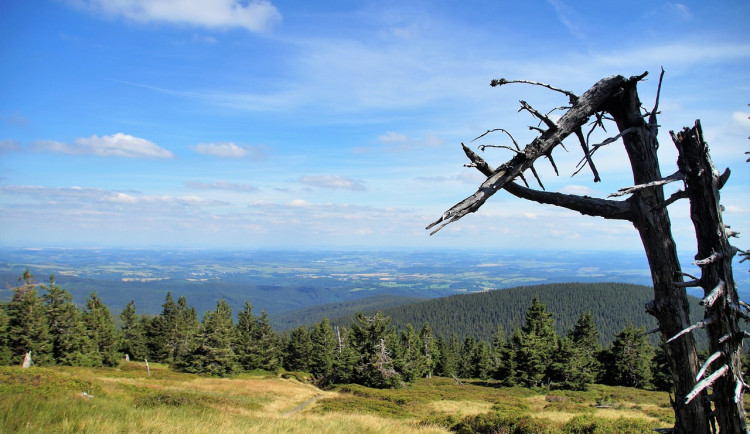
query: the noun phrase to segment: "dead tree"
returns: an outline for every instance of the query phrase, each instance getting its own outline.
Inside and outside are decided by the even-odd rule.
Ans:
[[[673,375],[676,399],[673,403],[676,419],[674,432],[709,433],[711,428],[710,418],[715,414],[712,410],[706,386],[701,387],[700,367],[692,334],[684,331],[690,328],[689,309],[685,287],[699,284],[684,281],[673,238],[667,206],[675,201],[692,195],[691,188],[664,198],[663,185],[686,178],[683,170],[663,178],[660,172],[658,158],[657,124],[658,92],[655,107],[649,112],[643,110],[637,92],[637,85],[648,73],[633,77],[613,76],[601,80],[580,96],[545,84],[527,81],[492,80],[491,86],[498,86],[513,83],[540,85],[566,95],[571,100],[562,117],[556,122],[521,100],[521,110],[527,111],[539,121],[539,127],[530,127],[541,134],[522,149],[508,132],[502,129],[491,130],[479,137],[498,131],[508,134],[515,147],[497,146],[513,151],[515,155],[495,169],[467,146],[462,146],[471,163],[467,166],[476,168],[487,177],[475,193],[447,210],[439,219],[428,226],[432,235],[448,224],[476,211],[496,192],[504,190],[519,198],[562,207],[588,215],[631,222],[639,233],[650,267],[654,289],[654,299],[646,304],[646,310],[657,319],[660,333],[665,341],[679,334],[680,338],[671,340],[667,348]],[[621,140],[628,155],[635,187],[624,189],[610,196],[631,195],[625,200],[603,199],[545,191],[533,164],[541,157],[546,157],[557,171],[551,151],[571,135],[575,136],[583,151],[582,165],[590,167],[596,183],[600,178],[592,157],[595,151],[606,144]],[[620,133],[598,144],[589,143],[590,132],[597,127],[603,128],[606,120],[614,121]],[[740,393],[736,412],[729,418],[742,420],[726,427],[745,426]],[[543,190],[530,189],[523,174],[530,170]],[[724,373],[719,376],[725,380],[739,373],[739,366],[731,362],[731,375]],[[745,432],[724,427],[724,416],[718,416],[719,424],[724,432]],[[731,250],[722,250],[717,246],[715,251],[731,259]],[[594,122],[588,134],[584,134],[584,128],[593,116]],[[726,270],[720,278],[729,286]],[[729,339],[740,339],[741,335],[731,333]],[[714,380],[714,388],[724,380]],[[526,186],[515,183],[520,178]],[[716,411],[723,411],[717,401]],[[694,399],[685,399],[692,393]]]
[[[747,385],[743,382],[741,367],[741,346],[745,334],[739,327],[739,319],[748,320],[747,305],[739,300],[732,272],[732,259],[739,250],[730,245],[729,238],[737,235],[722,221],[722,210],[719,191],[729,177],[729,169],[720,175],[711,160],[707,145],[703,138],[700,122],[696,121],[696,125],[677,134],[670,133],[679,153],[678,163],[679,171],[685,178],[685,191],[690,201],[690,214],[695,228],[698,250],[695,263],[701,268],[701,276],[696,282],[704,291],[704,297],[701,302],[705,309],[703,322],[709,339],[709,356],[696,378],[700,381],[693,393],[699,392],[701,388],[712,387],[710,400],[713,404],[715,417],[722,432],[747,432],[742,393]],[[712,374],[700,379],[711,370]]]

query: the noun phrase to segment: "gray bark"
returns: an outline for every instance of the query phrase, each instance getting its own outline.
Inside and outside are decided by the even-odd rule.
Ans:
[[[662,337],[666,340],[689,326],[689,308],[666,205],[676,198],[665,200],[662,187],[664,182],[659,169],[656,115],[652,112],[647,123],[641,113],[641,104],[637,94],[637,84],[645,75],[626,79],[621,76],[613,76],[601,80],[579,97],[566,93],[571,99],[572,106],[556,123],[526,107],[529,112],[540,118],[548,128],[510,160],[494,169],[471,150],[464,146],[465,151],[474,166],[487,177],[476,192],[447,211],[426,229],[440,225],[432,234],[448,224],[478,210],[486,200],[502,188],[520,198],[563,207],[588,215],[631,221],[639,233],[651,270],[655,299],[645,307],[657,319]],[[551,155],[552,150],[568,136],[575,133],[581,141],[581,129],[592,115],[608,113],[616,123],[629,158],[635,185],[650,184],[647,188],[634,188],[630,198],[623,201],[616,201],[532,190],[513,183],[527,169],[533,170],[533,164],[538,158]],[[699,365],[693,336],[689,333],[666,346],[672,369],[676,396],[685,397],[696,387]],[[676,421],[674,432],[708,433],[710,429],[708,417],[709,407],[706,391],[698,391],[694,400],[677,399],[674,405]],[[498,84],[509,83],[502,79]],[[585,161],[592,161],[588,154]]]

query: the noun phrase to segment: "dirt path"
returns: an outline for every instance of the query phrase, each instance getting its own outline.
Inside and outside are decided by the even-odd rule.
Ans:
[[[283,416],[288,416],[296,413],[301,411],[308,406],[323,396],[323,394],[319,394],[302,403],[293,409],[284,413],[283,412]]]

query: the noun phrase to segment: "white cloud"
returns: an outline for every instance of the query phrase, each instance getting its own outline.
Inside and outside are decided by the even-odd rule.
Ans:
[[[172,152],[160,147],[148,140],[121,133],[117,133],[113,135],[83,137],[75,139],[72,144],[47,140],[31,142],[31,150],[38,152],[50,152],[74,155],[94,155],[106,157],[147,158],[166,159],[175,157]]]
[[[362,181],[336,175],[308,175],[300,177],[299,182],[316,187],[332,189],[344,189],[356,191],[364,191],[366,188]]]
[[[206,183],[197,181],[185,182],[185,185],[189,188],[195,189],[210,190],[224,190],[244,192],[256,191],[258,188],[249,184],[243,183],[232,183],[224,181],[215,181],[210,183]]]
[[[177,208],[227,205],[227,202],[191,195],[183,196],[161,195],[143,195],[136,193],[130,194],[112,190],[88,187],[53,187],[18,185],[0,186],[0,192],[10,195],[24,196],[32,201],[23,206],[59,207],[84,210],[97,210],[104,212],[123,211],[127,209],[143,211],[147,210],[156,211],[166,211],[171,208]],[[119,205],[126,208],[112,208]]]
[[[668,6],[673,12],[681,18],[686,20],[691,18],[692,14],[688,6],[684,4],[680,3],[669,3]]]
[[[562,1],[560,0],[548,0],[548,3],[554,8],[559,20],[570,33],[570,34],[580,40],[585,40],[585,35],[581,29],[581,26],[577,22],[577,15],[573,9]]]
[[[203,143],[193,146],[192,149],[196,152],[201,154],[227,158],[243,158],[248,157],[256,159],[261,159],[265,157],[265,149],[260,146],[241,146],[231,142],[224,143]]]
[[[567,194],[571,194],[587,196],[593,196],[597,193],[594,190],[587,186],[579,185],[567,185],[561,189],[560,188],[560,192]]]
[[[265,0],[240,1],[236,0],[86,0],[69,0],[74,5],[113,17],[119,17],[138,22],[160,22],[174,24],[185,24],[202,27],[213,28],[244,28],[252,32],[264,32],[270,30],[275,24],[281,20],[281,15],[273,4]]]

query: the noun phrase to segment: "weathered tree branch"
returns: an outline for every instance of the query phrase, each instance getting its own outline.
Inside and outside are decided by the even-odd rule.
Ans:
[[[498,167],[493,173],[479,188],[474,194],[455,205],[444,213],[439,219],[427,226],[426,230],[438,226],[431,234],[435,233],[448,224],[478,210],[491,196],[510,182],[526,169],[530,168],[535,160],[542,156],[546,155],[565,138],[583,125],[591,115],[599,111],[609,98],[630,82],[640,80],[642,76],[629,79],[619,76],[613,76],[601,80],[576,100],[572,108],[564,114],[557,124],[557,128],[547,130],[524,148],[524,153],[516,155],[509,162]]]
[[[609,194],[608,197],[617,197],[636,192],[647,188],[651,188],[668,184],[677,181],[685,179],[684,175],[678,171],[662,179],[643,184],[618,189],[618,192]]]
[[[588,215],[597,216],[609,219],[626,220],[632,220],[630,203],[623,201],[614,201],[582,196],[535,190],[523,187],[512,182],[504,186],[505,190],[517,197],[545,204],[555,205]],[[472,167],[474,167],[487,177],[491,176],[495,172],[488,163],[468,147],[462,144],[463,150],[472,163]]]
[[[712,363],[724,354],[720,351],[717,351],[710,356],[706,359],[696,377],[696,381],[699,381],[703,376],[710,365]]]
[[[729,368],[727,365],[723,365],[722,367],[704,379],[700,381],[686,397],[685,400],[685,404],[689,403],[693,399],[702,391],[713,384],[713,383],[723,375],[728,372]]]
[[[498,87],[507,84],[520,83],[524,84],[528,84],[545,87],[551,90],[562,93],[569,97],[570,103],[573,104],[578,100],[578,96],[571,92],[558,88],[552,86],[548,84],[527,80],[508,80],[504,78],[499,79],[492,79],[490,85],[493,87]]]
[[[681,336],[699,328],[703,328],[708,325],[714,322],[714,318],[709,317],[690,326],[684,329],[666,341],[669,343],[675,340]]]
[[[724,294],[724,290],[726,286],[726,284],[722,279],[713,289],[710,293],[703,298],[699,303],[700,305],[704,305],[710,308],[720,296]]]

